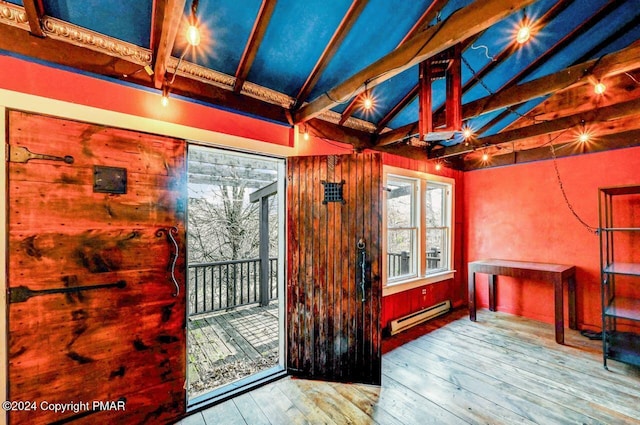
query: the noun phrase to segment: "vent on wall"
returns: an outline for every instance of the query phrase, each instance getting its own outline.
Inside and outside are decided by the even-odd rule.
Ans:
[[[448,312],[451,307],[450,299],[427,308],[392,321],[390,327],[391,335],[393,335],[415,325]]]

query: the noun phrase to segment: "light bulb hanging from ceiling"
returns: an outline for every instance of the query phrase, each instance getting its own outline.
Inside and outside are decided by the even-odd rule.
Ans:
[[[167,107],[169,103],[169,93],[168,88],[167,86],[163,86],[162,91],[161,100],[161,104],[163,107]]]
[[[532,30],[531,25],[528,19],[526,13],[525,9],[524,14],[517,31],[516,38],[517,43],[522,44],[526,43],[531,37]]]
[[[598,95],[603,95],[606,90],[606,85],[600,81],[598,81],[594,86],[594,92]]]
[[[365,86],[364,91],[362,94],[362,106],[365,111],[369,111],[373,109],[374,105],[374,100],[367,86],[367,84],[365,81]]]
[[[189,25],[187,29],[186,36],[187,42],[192,46],[197,46],[200,44],[201,38],[199,29],[197,25],[197,14],[198,0],[193,0],[191,7],[191,14],[189,20]]]
[[[304,127],[303,138],[306,141],[308,141],[310,137],[307,129],[307,125],[305,123]]]
[[[589,132],[586,128],[584,119],[581,122],[581,128],[580,132],[578,136],[578,141],[582,143],[586,143],[590,141],[591,136]]]

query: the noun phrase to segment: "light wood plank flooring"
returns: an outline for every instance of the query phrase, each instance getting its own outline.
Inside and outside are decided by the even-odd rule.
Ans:
[[[602,367],[601,342],[587,340],[576,331],[566,330],[566,346],[555,344],[553,326],[504,313],[481,310],[475,323],[469,321],[465,311],[458,311],[418,326],[384,341],[383,380],[381,387],[353,384],[343,384],[285,378],[185,418],[179,424],[185,425],[222,424],[447,424],[640,424],[640,369],[613,361],[609,362],[609,372]]]

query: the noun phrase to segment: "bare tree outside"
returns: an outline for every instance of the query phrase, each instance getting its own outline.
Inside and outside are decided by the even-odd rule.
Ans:
[[[278,235],[278,195],[271,189],[278,178],[278,161],[197,146],[190,146],[188,162],[189,191],[187,240],[188,258],[188,337],[189,343],[188,358],[189,378],[188,393],[191,398],[277,365],[279,357],[278,344],[278,281],[277,277]],[[260,258],[260,228],[268,219],[268,269],[264,268],[266,260]],[[267,202],[267,213],[264,217],[260,202]],[[252,194],[265,192],[269,195],[253,199]],[[268,294],[267,305],[262,302],[264,294]],[[267,270],[267,279],[264,278],[263,270]]]

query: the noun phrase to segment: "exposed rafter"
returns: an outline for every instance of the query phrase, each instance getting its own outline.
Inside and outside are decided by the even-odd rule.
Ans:
[[[434,0],[427,8],[413,26],[398,44],[396,49],[406,42],[408,40],[426,29],[431,22],[436,19],[440,11],[449,0]],[[340,121],[341,124],[345,122],[353,113],[357,104],[359,103],[358,97],[354,97],[342,113],[342,117]]]
[[[300,108],[294,115],[294,122],[300,123],[308,120],[335,106],[340,102],[360,93],[364,88],[365,82],[371,88],[424,60],[435,55],[460,42],[482,31],[513,13],[513,12],[534,2],[535,0],[485,0],[481,2],[476,2],[453,13],[447,20],[435,25],[411,38],[397,49],[360,71],[308,104]]]
[[[164,3],[164,7],[157,6],[156,11],[162,10],[163,14],[161,19],[157,16],[154,17],[154,26],[160,26],[152,29],[152,34],[160,33],[158,44],[153,51],[154,69],[154,87],[160,89],[163,85],[167,68],[167,64],[174,46],[178,30],[179,29],[185,6],[187,0],[158,0],[158,2]]]
[[[591,75],[598,79],[606,75],[620,74],[640,67],[640,44],[606,55],[601,58],[575,65],[544,77],[504,89],[492,96],[488,96],[463,105],[463,119],[467,119],[525,102],[554,92],[577,83],[588,83],[587,77]],[[415,122],[382,134],[378,138],[376,145],[389,145],[418,133],[417,122]],[[436,119],[436,126],[445,123],[441,113]]]
[[[41,24],[42,19],[44,15],[44,6],[42,0],[24,0],[23,3],[27,17],[30,29],[30,33],[35,36],[40,37],[44,37],[45,35],[42,29]]]
[[[461,168],[466,171],[469,171],[477,169],[525,163],[535,161],[550,159],[554,157],[559,158],[588,153],[593,153],[608,150],[640,146],[640,130],[632,130],[598,137],[598,144],[580,143],[573,141],[555,144],[553,153],[549,146],[540,147],[497,155],[493,155],[489,161],[481,161],[474,159],[465,159]]]
[[[482,68],[471,78],[464,84],[462,89],[464,93],[470,90],[475,86],[496,67],[516,52],[520,45],[514,38],[507,46]],[[559,0],[556,4],[551,7],[548,11],[535,22],[535,26],[534,33],[540,32],[543,28],[563,11],[575,1],[573,0]],[[445,105],[441,104],[434,113],[434,116],[443,113]]]
[[[530,75],[538,69],[555,55],[607,16],[611,11],[620,6],[620,2],[616,0],[609,0],[607,3],[586,20],[582,22],[571,31],[553,45],[522,70],[511,78],[501,89],[506,89],[515,85]],[[512,112],[507,109],[476,131],[480,134],[483,133],[498,123]],[[514,105],[515,108],[521,105]]]
[[[335,54],[351,28],[367,4],[369,0],[353,0],[352,4],[339,25],[314,67],[299,91],[296,97],[296,106],[302,105],[315,85],[328,64]]]
[[[234,92],[240,93],[248,75],[258,50],[268,26],[272,15],[276,5],[276,0],[263,0],[259,10],[250,35],[237,69],[235,75],[236,80],[234,86]]]
[[[447,157],[471,152],[478,147],[482,147],[506,143],[521,139],[557,132],[581,125],[583,123],[596,123],[610,121],[633,115],[640,114],[640,98],[597,109],[552,120],[540,122],[527,126],[485,137],[478,139],[473,145],[467,146],[461,144],[432,151],[430,156],[433,158]]]

